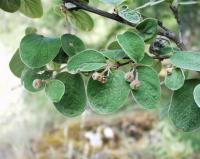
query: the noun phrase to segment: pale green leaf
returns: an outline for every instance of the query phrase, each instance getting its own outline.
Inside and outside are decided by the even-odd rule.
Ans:
[[[119,11],[118,15],[122,18],[134,24],[138,24],[140,22],[141,18],[141,17],[140,13],[134,10],[127,8],[124,9],[120,11]]]
[[[29,17],[34,18],[40,18],[43,14],[43,9],[41,0],[21,0],[21,3],[20,12]]]
[[[47,82],[45,89],[45,91],[48,97],[54,102],[56,102],[56,103],[60,101],[65,92],[65,87],[64,83],[59,80],[51,80]]]
[[[198,84],[194,89],[194,90],[193,94],[194,98],[195,101],[199,108],[200,106],[200,84]]]
[[[139,66],[138,68],[137,66],[138,79],[140,82],[140,87],[136,90],[132,90],[132,94],[137,103],[145,108],[150,109],[156,108],[160,102],[161,94],[160,81],[157,73],[151,68],[147,66]]]
[[[89,99],[90,105],[93,111],[100,114],[104,114],[111,113],[120,109],[123,105],[127,99],[129,94],[130,90],[128,83],[125,81],[124,76],[124,72],[120,71],[116,71],[112,73],[111,72],[108,78],[108,82],[104,84],[98,81],[96,81],[91,78],[90,79],[88,83],[87,90],[88,97]]]
[[[118,42],[127,55],[135,62],[137,63],[138,62],[142,60],[144,56],[144,49],[145,45],[143,40],[140,36],[135,33],[131,32],[124,32],[126,33],[117,36],[117,38]]]
[[[81,30],[86,31],[91,31],[93,29],[94,25],[94,24],[93,20],[89,14],[83,11],[79,10],[80,11],[74,11],[70,12],[67,14],[67,18],[69,21],[71,23],[76,27]]]
[[[114,5],[115,6],[116,6],[122,3],[124,0],[99,0],[102,2]]]
[[[19,48],[21,58],[24,64],[31,68],[38,68],[44,66],[48,63],[54,59],[59,52],[61,46],[59,38],[51,38],[45,37],[41,35],[33,34],[29,34],[23,38],[20,44],[20,50]]]
[[[174,68],[172,71],[172,73],[166,76],[165,79],[165,83],[166,87],[167,87],[172,90],[176,90],[180,89],[183,85],[185,80],[185,78],[184,74],[182,70],[178,68]]]
[[[76,36],[71,34],[65,34],[61,36],[61,41],[62,47],[66,54],[70,56],[72,56],[86,49],[86,48],[82,40]]]
[[[24,64],[21,60],[19,53],[19,50],[17,50],[13,56],[9,64],[9,66],[11,71],[16,77],[20,78],[22,73],[22,72],[26,66]]]
[[[66,116],[71,117],[77,116],[83,113],[85,109],[86,105],[86,96],[84,84],[82,77],[78,74],[74,75],[72,75],[66,72],[61,72],[63,73],[58,74],[56,78],[56,79],[61,81],[64,83],[65,87],[65,92],[61,99],[58,103],[54,103],[55,106],[59,112]]]
[[[67,68],[70,73],[75,74],[79,72],[87,72],[96,70],[100,69],[105,66],[106,66],[106,60],[103,55],[99,52],[94,50],[87,50],[80,52],[80,53],[73,56],[69,59],[68,63]]]
[[[200,71],[200,52],[184,51],[178,51],[180,52],[176,52],[170,59],[172,63],[173,64],[178,67],[180,68],[196,71]]]
[[[193,93],[193,91],[196,85],[200,84],[200,80],[193,79],[191,80],[187,80],[181,89],[178,90],[174,92],[172,99],[171,104],[169,111],[169,116],[172,121],[176,127],[184,131],[191,131],[200,127],[200,109],[197,105],[194,100]]]

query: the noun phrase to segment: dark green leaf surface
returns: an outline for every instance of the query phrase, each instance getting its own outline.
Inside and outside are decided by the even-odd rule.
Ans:
[[[140,36],[135,33],[131,32],[124,32],[126,33],[117,36],[117,40],[120,45],[125,52],[133,61],[137,63],[138,62],[142,60],[144,56],[144,47],[145,45],[143,40]]]
[[[172,74],[166,76],[165,80],[165,84],[166,86],[167,87],[172,90],[177,90],[183,86],[185,79],[185,78],[184,74],[182,70],[178,68],[174,68],[176,69],[173,69]]]
[[[146,19],[137,25],[136,28],[140,33],[140,34],[144,39],[145,42],[152,40],[156,37],[157,31],[157,26],[158,24],[156,19],[148,18]]]
[[[56,78],[57,79],[63,82],[65,86],[65,92],[63,96],[59,102],[54,104],[58,111],[62,113],[62,114],[66,116],[71,117],[77,116],[83,113],[85,109],[86,103],[86,96],[84,84],[82,77],[78,74],[74,75],[72,75],[66,72],[61,72],[63,73],[58,74]]]
[[[83,41],[76,36],[71,34],[65,34],[61,36],[61,41],[62,47],[65,52],[68,56],[72,56],[86,49],[85,45],[84,45]]]
[[[169,116],[176,127],[184,131],[191,131],[200,127],[200,109],[195,102],[193,96],[193,91],[196,85],[200,84],[200,80],[197,80],[194,79],[186,81],[182,88],[174,92],[172,99],[171,104],[169,111]]]
[[[86,50],[82,52],[79,52],[81,53],[75,55],[69,59],[67,67],[68,71],[73,74],[80,72],[87,72],[97,70],[105,66],[106,66],[106,60],[103,55],[99,52],[94,50]]]
[[[26,64],[28,67],[33,68],[38,68],[44,66],[55,58],[59,52],[61,46],[59,38],[51,38],[45,37],[41,35],[34,34],[30,34],[30,35],[25,36],[22,40],[20,44],[20,50],[19,48],[21,58],[25,65]]]
[[[42,5],[41,0],[21,0],[20,12],[29,17],[34,18],[40,18],[43,14],[43,9]]]
[[[17,50],[13,56],[9,64],[9,66],[11,71],[16,77],[20,78],[22,73],[22,72],[26,66],[24,64],[21,60],[19,53],[19,50]]]
[[[20,0],[0,0],[0,8],[4,10],[4,11],[11,12],[11,13],[15,12],[20,8],[21,2]]]
[[[139,66],[141,67],[137,67],[138,77],[139,81],[141,82],[140,87],[136,90],[132,90],[132,94],[137,103],[144,107],[144,108],[151,109],[156,108],[158,105],[160,101],[161,95],[160,81],[158,76],[156,72],[151,68],[147,66]]]
[[[54,102],[59,102],[64,94],[65,92],[65,87],[64,83],[59,80],[51,80],[47,82],[45,89],[45,91],[48,97]]]
[[[106,84],[103,84],[90,78],[87,89],[88,98],[90,103],[90,105],[93,111],[100,114],[104,114],[111,113],[120,109],[123,105],[127,99],[129,94],[130,90],[128,83],[125,81],[124,76],[124,72],[120,71],[116,71],[112,73],[110,73],[108,81]]]
[[[60,50],[58,54],[53,60],[53,62],[57,63],[58,64],[66,64],[68,60],[69,56],[66,54],[62,48],[60,48]]]
[[[177,53],[173,55],[170,59],[172,63],[176,66],[180,68],[191,70],[198,71],[200,71],[200,52],[183,51],[178,51],[180,52],[175,52]]]

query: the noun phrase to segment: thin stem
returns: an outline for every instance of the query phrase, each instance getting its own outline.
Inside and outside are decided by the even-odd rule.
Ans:
[[[137,25],[135,24],[134,24],[122,18],[118,15],[114,13],[112,13],[112,14],[94,7],[90,6],[89,5],[85,3],[80,1],[81,0],[63,0],[65,4],[66,3],[71,3],[77,6],[76,10],[79,9],[80,9],[96,14],[106,18],[114,20],[120,23],[125,24],[129,26],[134,27]],[[158,35],[164,36],[171,40],[182,50],[186,49],[185,48],[184,44],[180,41],[178,36],[173,32],[168,29],[166,29],[166,27],[159,25],[158,30]]]

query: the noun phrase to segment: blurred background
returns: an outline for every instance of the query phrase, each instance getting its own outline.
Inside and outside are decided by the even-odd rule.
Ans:
[[[21,38],[25,35],[24,31],[29,25],[37,28],[39,33],[49,36],[59,36],[68,32],[75,33],[84,40],[89,48],[102,49],[106,47],[109,43],[113,41],[117,33],[124,31],[127,27],[114,22],[92,14],[91,15],[95,23],[94,29],[90,32],[81,32],[75,29],[67,23],[65,19],[57,15],[54,9],[58,4],[58,0],[43,0],[44,14],[41,19],[31,19],[19,13],[11,14],[4,12],[0,9],[0,52],[1,56],[0,61],[0,139],[0,159],[200,159],[200,139],[199,130],[191,133],[184,133],[176,129],[169,120],[167,116],[169,101],[172,92],[163,87],[164,93],[161,105],[158,110],[150,111],[144,110],[130,99],[120,112],[107,116],[99,116],[95,114],[88,109],[82,116],[70,119],[63,116],[57,111],[43,92],[32,94],[23,89],[20,85],[20,80],[10,73],[9,66],[9,61],[19,45]],[[180,12],[182,19],[182,27],[185,45],[192,50],[199,50],[200,46],[200,5],[196,5],[180,6]],[[163,3],[155,7],[142,9],[142,14],[152,17],[156,17],[172,30],[177,31],[176,21],[171,13],[167,4]],[[93,0],[90,5],[112,12],[114,8]],[[130,0],[131,8],[145,4],[149,0]]]

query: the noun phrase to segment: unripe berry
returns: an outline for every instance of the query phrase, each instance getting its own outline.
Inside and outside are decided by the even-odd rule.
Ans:
[[[173,70],[173,68],[171,67],[166,69],[167,75],[171,75]]]
[[[33,82],[33,86],[36,90],[37,89],[41,88],[42,84],[42,80],[40,79],[35,79]]]
[[[130,85],[131,89],[136,90],[140,87],[141,84],[139,80],[133,80]]]
[[[131,82],[134,80],[134,76],[133,72],[127,72],[125,75],[125,77],[126,81]]]

